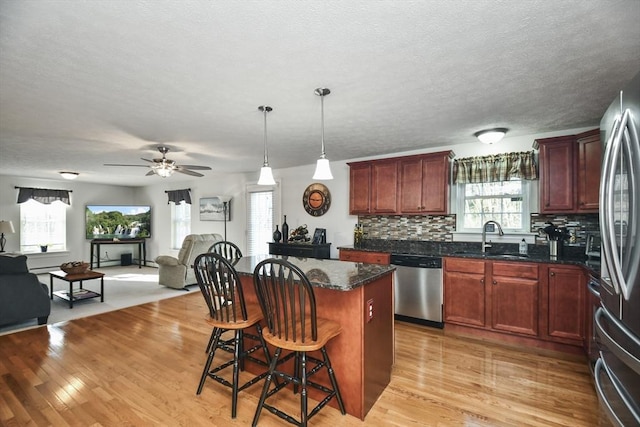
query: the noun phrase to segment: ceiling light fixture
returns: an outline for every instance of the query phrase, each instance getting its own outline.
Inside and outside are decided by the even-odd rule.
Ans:
[[[316,170],[313,176],[313,180],[330,180],[334,178],[331,172],[329,161],[326,157],[325,151],[324,138],[324,97],[332,92],[327,88],[317,88],[314,93],[320,97],[321,101],[321,155],[317,162]]]
[[[505,135],[508,130],[507,128],[495,128],[479,131],[474,134],[482,143],[487,144],[493,144],[499,142]]]
[[[71,180],[75,180],[79,175],[79,173],[66,171],[61,171],[63,172],[59,172],[59,173],[64,179]]]
[[[257,108],[264,113],[264,160],[263,165],[261,168],[258,185],[274,185],[276,184],[273,177],[272,170],[268,162],[267,139],[267,116],[268,112],[272,111],[272,107],[268,106],[261,106]]]
[[[159,176],[163,178],[165,178],[169,177],[173,174],[174,170],[173,166],[170,164],[164,163],[152,167],[154,172]]]

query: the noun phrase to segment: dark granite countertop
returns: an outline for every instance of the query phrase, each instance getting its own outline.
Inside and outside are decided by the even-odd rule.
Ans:
[[[304,258],[268,255],[245,256],[239,260],[235,267],[240,275],[252,276],[255,268],[260,261],[269,258],[286,259],[301,269],[309,279],[312,285],[316,287],[345,291],[349,291],[365,285],[395,270],[395,266],[358,263],[328,259]]]
[[[584,267],[593,275],[600,276],[600,260],[589,260],[584,253],[584,247],[565,246],[563,257],[554,258],[550,257],[548,247],[544,245],[538,245],[528,244],[528,257],[506,257],[502,254],[518,254],[518,244],[502,243],[493,243],[493,247],[486,254],[482,254],[480,248],[480,242],[432,242],[388,240],[365,240],[362,247],[355,248],[351,246],[339,246],[337,250],[352,250],[401,254],[410,254],[440,257],[457,257],[496,260],[505,260],[517,262],[530,262],[577,265]]]

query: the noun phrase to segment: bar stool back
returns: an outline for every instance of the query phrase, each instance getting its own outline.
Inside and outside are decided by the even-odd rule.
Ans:
[[[307,277],[298,267],[283,259],[270,258],[259,263],[254,270],[254,284],[257,296],[266,324],[263,334],[265,341],[276,348],[263,388],[252,426],[256,426],[263,407],[286,421],[299,426],[306,426],[309,419],[335,397],[344,416],[345,410],[338,384],[325,347],[328,341],[341,332],[341,326],[333,321],[317,317],[314,291]],[[300,420],[264,402],[270,397],[291,383],[295,393],[301,387]],[[326,394],[325,398],[321,401],[309,412],[307,398],[308,387],[312,387]],[[327,369],[331,387],[314,382],[309,378],[323,368]],[[279,365],[294,357],[294,375],[277,369]],[[321,360],[306,353],[319,350],[322,356]],[[280,360],[283,349],[290,352]],[[275,387],[269,390],[275,375]],[[278,382],[276,378],[282,378],[283,382]]]
[[[212,338],[208,347],[208,357],[203,370],[197,392],[198,396],[201,392],[206,379],[210,378],[232,389],[232,418],[236,418],[237,400],[238,392],[256,383],[267,375],[266,371],[242,385],[239,385],[239,371],[244,369],[244,360],[248,359],[264,366],[269,366],[270,356],[263,337],[260,322],[263,318],[261,310],[258,304],[246,304],[241,283],[237,272],[228,260],[215,253],[206,253],[198,256],[194,263],[195,275],[202,294],[209,309],[209,314],[205,321],[213,327]],[[233,354],[233,358],[224,362],[212,369],[211,366],[217,349]],[[228,366],[233,366],[232,382],[217,374]],[[264,352],[266,363],[262,360],[253,357],[252,353],[260,349]],[[244,349],[244,338],[250,339],[256,343],[251,347]],[[233,337],[228,339],[220,337],[227,331],[233,331]],[[255,327],[256,333],[252,334],[244,331],[251,327]]]
[[[208,252],[212,252],[222,256],[226,259],[231,262],[234,266],[237,262],[243,255],[239,247],[235,244],[229,241],[217,241],[209,248]]]

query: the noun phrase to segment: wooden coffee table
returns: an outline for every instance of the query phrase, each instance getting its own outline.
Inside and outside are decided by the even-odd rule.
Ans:
[[[77,274],[68,274],[63,271],[60,270],[56,271],[50,272],[50,297],[52,300],[54,295],[69,302],[69,309],[73,308],[74,301],[79,301],[99,297],[101,302],[104,302],[104,274],[96,271],[88,270],[86,272]],[[88,290],[83,288],[83,282],[91,279],[100,279],[100,293]],[[69,283],[69,287],[68,291],[53,291],[53,279],[56,278]],[[79,288],[73,290],[73,282],[79,282]]]

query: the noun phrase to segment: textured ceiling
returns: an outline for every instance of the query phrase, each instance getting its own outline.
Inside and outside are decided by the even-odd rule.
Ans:
[[[136,185],[147,185],[162,178],[144,176],[146,169],[102,166],[106,163],[145,164],[140,158],[158,158],[157,144],[171,147],[168,157],[182,164],[208,165],[214,170],[205,174],[258,171],[262,163],[263,117],[256,107],[267,104],[275,109],[268,117],[269,160],[274,169],[314,163],[320,152],[320,101],[313,90],[324,85],[333,91],[325,100],[325,140],[328,159],[339,160],[472,142],[474,131],[493,126],[508,127],[510,137],[600,124],[601,115],[623,85],[640,71],[640,0],[488,1],[480,0],[382,1],[362,0],[340,1],[37,1],[0,0],[0,174],[57,179],[60,169],[80,172],[80,181]],[[194,179],[178,173],[169,179]]]

